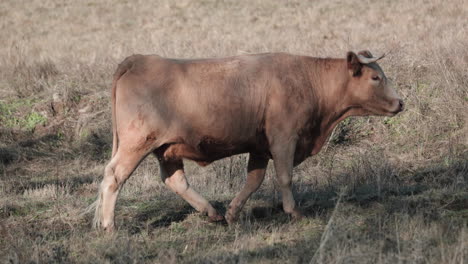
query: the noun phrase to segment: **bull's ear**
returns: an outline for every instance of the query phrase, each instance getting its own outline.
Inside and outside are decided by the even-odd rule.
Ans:
[[[351,51],[347,53],[347,62],[348,68],[352,73],[353,76],[357,76],[361,75],[361,71],[363,66],[360,62],[357,55],[353,52]]]

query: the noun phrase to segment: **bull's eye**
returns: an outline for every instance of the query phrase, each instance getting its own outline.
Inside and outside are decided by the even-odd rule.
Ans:
[[[371,80],[378,81],[380,80],[380,77],[377,75],[373,75],[371,78],[373,79]]]

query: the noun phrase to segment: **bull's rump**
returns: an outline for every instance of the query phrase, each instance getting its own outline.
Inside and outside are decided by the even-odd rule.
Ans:
[[[264,130],[265,109],[268,91],[267,68],[261,66],[261,60],[248,56],[209,60],[184,61],[167,59],[154,56],[142,56],[128,72],[123,75],[117,83],[116,100],[116,121],[119,138],[128,134],[151,135],[155,145],[163,147],[172,158],[185,158],[208,162],[238,153],[258,151],[264,148],[265,142]]]

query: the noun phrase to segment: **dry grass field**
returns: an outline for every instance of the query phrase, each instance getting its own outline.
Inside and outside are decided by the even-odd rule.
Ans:
[[[79,1],[39,0],[1,0],[0,8],[0,262],[5,263],[455,263],[468,263],[468,19],[467,1],[406,0],[358,1],[319,0],[315,1],[213,1],[85,0]],[[110,82],[117,64],[127,56],[136,53],[155,53],[163,56],[184,58],[218,57],[248,53],[283,51],[314,56],[344,57],[347,51],[364,49],[389,54],[380,64],[407,104],[406,111],[393,118],[376,117],[347,119],[336,128],[328,144],[321,152],[294,169],[294,196],[307,217],[294,223],[280,210],[280,197],[275,186],[273,169],[269,167],[265,182],[247,203],[237,224],[233,226],[210,224],[178,196],[169,191],[160,180],[156,159],[151,156],[144,161],[123,188],[116,209],[117,233],[107,235],[91,228],[93,214],[84,210],[95,200],[104,167],[111,154]],[[245,180],[246,156],[239,155],[202,168],[191,162],[186,163],[189,182],[223,212]]]

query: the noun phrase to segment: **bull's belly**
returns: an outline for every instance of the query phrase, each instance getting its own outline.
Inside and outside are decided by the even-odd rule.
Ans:
[[[205,166],[217,160],[231,156],[244,153],[254,153],[258,155],[264,155],[265,157],[272,158],[266,138],[266,137],[257,135],[253,140],[240,141],[233,143],[228,143],[215,140],[211,138],[204,138],[200,140],[197,140],[195,144],[191,144],[184,142],[166,145],[160,150],[165,160],[173,160],[188,159],[194,161],[203,166]],[[294,166],[298,165],[317,152],[320,148],[315,139],[310,138],[306,139],[300,139],[297,144],[294,156]]]
[[[249,142],[225,143],[209,139],[205,139],[194,145],[192,145],[185,143],[175,143],[165,147],[163,154],[164,159],[169,160],[173,160],[188,159],[196,162],[200,165],[205,166],[217,160],[231,156],[244,153],[249,153],[253,152],[268,155],[268,152],[265,147],[259,145],[254,142]]]

